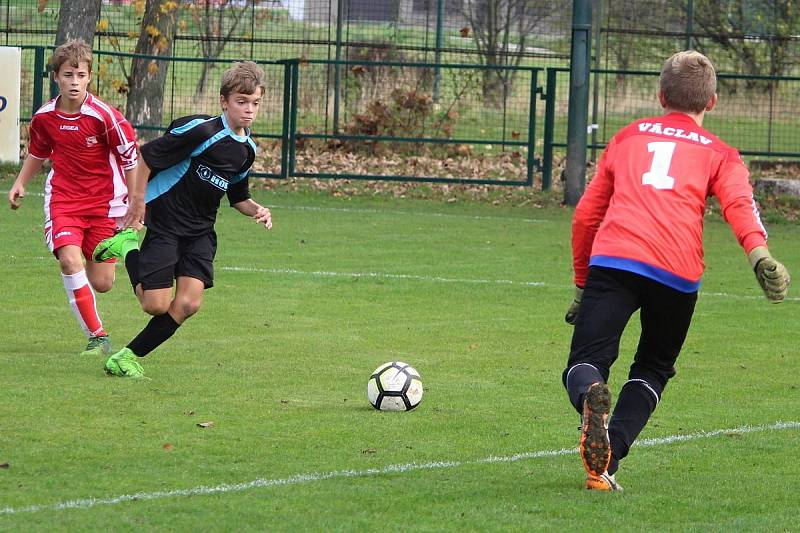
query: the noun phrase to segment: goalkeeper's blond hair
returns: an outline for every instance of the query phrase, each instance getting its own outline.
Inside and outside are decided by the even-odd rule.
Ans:
[[[238,93],[250,95],[255,93],[260,88],[262,97],[265,91],[265,73],[254,61],[244,61],[242,62],[237,62],[222,75],[220,90],[220,94],[227,99],[232,93]]]
[[[705,55],[695,51],[683,51],[674,54],[664,62],[660,75],[659,86],[664,98],[667,107],[677,111],[700,113],[705,110],[716,92],[717,82],[716,72],[712,63]]]

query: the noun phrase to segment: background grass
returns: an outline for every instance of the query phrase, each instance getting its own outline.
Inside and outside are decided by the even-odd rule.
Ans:
[[[0,436],[0,474],[0,529],[34,531],[54,530],[361,531],[401,527],[419,530],[794,530],[796,497],[798,428],[732,433],[634,449],[617,476],[627,492],[615,495],[586,493],[577,453],[481,464],[485,458],[576,447],[578,416],[571,410],[559,380],[572,334],[562,317],[571,296],[569,237],[570,210],[518,208],[465,202],[445,203],[381,198],[332,198],[318,194],[254,192],[256,199],[272,206],[276,229],[269,233],[228,208],[220,212],[216,286],[207,293],[203,309],[143,363],[150,381],[136,382],[104,377],[101,361],[77,357],[85,342],[68,308],[55,263],[41,241],[41,197],[29,195],[21,211],[0,210],[0,278],[3,282],[0,358]],[[674,378],[642,439],[798,420],[797,297],[776,306],[765,302],[728,227],[716,218],[707,221],[706,239],[708,268],[693,324]],[[420,370],[426,390],[421,406],[409,413],[375,412],[366,401],[366,382],[373,368],[388,360],[404,360]],[[97,298],[115,346],[123,346],[146,322],[120,268],[116,289]],[[68,509],[52,507],[65,501],[156,493],[333,472],[335,477],[210,494],[176,495]],[[792,272],[800,272],[800,231],[795,224],[771,226],[771,248]],[[612,390],[622,385],[639,332],[634,316],[612,376]],[[340,473],[440,461],[463,462],[459,465],[347,477]]]

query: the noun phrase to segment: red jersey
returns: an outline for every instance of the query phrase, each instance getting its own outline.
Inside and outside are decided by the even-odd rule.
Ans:
[[[45,182],[45,212],[47,221],[60,215],[119,217],[125,215],[127,208],[127,190],[124,171],[136,168],[137,154],[134,130],[120,112],[89,93],[78,112],[74,114],[63,113],[56,108],[58,97],[45,104],[33,116],[29,129],[30,135],[29,154],[38,159],[52,159],[52,168]]]
[[[672,113],[667,115],[635,121],[620,131],[611,139],[598,165],[597,173],[588,186],[576,209],[572,227],[573,264],[576,286],[584,287],[590,264],[635,272],[684,292],[697,291],[704,269],[702,238],[706,198],[714,194],[719,200],[724,218],[730,225],[740,245],[748,252],[757,246],[765,245],[767,236],[754,202],[748,171],[737,151],[701,127],[688,114]]]

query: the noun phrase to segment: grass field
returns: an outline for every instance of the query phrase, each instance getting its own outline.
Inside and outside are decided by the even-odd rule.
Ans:
[[[678,370],[652,420],[618,474],[624,494],[593,494],[583,490],[583,471],[576,451],[578,421],[559,382],[572,331],[562,318],[571,297],[569,226],[571,210],[518,208],[473,203],[369,198],[339,199],[321,195],[256,191],[256,199],[272,206],[275,228],[270,234],[228,208],[220,214],[216,287],[207,292],[203,309],[143,363],[150,380],[137,382],[105,377],[101,361],[77,357],[85,342],[67,306],[55,261],[49,257],[40,235],[42,198],[31,194],[20,212],[2,209],[0,243],[3,318],[0,328],[0,500],[0,531],[378,531],[394,529],[422,531],[671,531],[795,531],[800,438],[797,339],[800,317],[796,290],[781,306],[766,303],[728,227],[716,218],[706,222],[707,274]],[[426,391],[421,405],[409,414],[373,411],[366,399],[366,382],[373,368],[390,359],[410,362],[421,372]],[[123,346],[146,322],[120,268],[116,289],[98,297],[102,315],[116,345]],[[784,223],[770,228],[772,250],[794,273],[800,273],[800,227]],[[636,318],[625,336],[610,386],[619,390],[637,339]],[[0,179],[4,194],[11,183]]]

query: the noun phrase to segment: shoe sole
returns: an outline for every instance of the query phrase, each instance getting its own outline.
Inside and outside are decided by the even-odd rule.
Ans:
[[[580,454],[585,469],[590,475],[599,477],[606,471],[611,459],[611,448],[607,428],[607,422],[610,411],[611,395],[607,385],[603,383],[597,383],[590,386],[584,398],[583,422],[580,446]]]
[[[597,491],[614,492],[622,492],[623,490],[621,486],[617,484],[613,484],[602,477],[596,477],[591,475],[587,476],[586,483],[586,489],[591,490]]]

